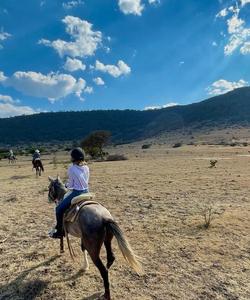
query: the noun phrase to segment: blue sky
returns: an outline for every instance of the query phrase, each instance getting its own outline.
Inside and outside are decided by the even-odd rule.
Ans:
[[[80,110],[101,109],[148,109],[195,102],[249,84],[250,80],[250,0],[229,1],[225,0],[63,0],[25,0],[21,1],[11,0],[1,0],[0,5],[0,117],[5,117],[42,111]]]

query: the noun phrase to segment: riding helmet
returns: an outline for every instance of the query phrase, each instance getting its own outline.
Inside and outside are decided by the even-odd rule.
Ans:
[[[83,150],[79,147],[74,149],[71,152],[71,156],[74,162],[75,161],[84,161],[85,158],[85,154]]]
[[[39,153],[41,152],[37,149],[36,148],[35,153]]]

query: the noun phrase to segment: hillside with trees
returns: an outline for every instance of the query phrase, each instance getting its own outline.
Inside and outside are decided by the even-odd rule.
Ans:
[[[87,111],[46,113],[2,119],[0,119],[0,144],[15,144],[37,142],[57,142],[79,140],[87,136],[94,131],[103,130],[111,132],[112,136],[112,141],[117,143],[130,142],[156,136],[164,132],[168,132],[183,128],[197,128],[208,127],[237,125],[246,126],[250,126],[250,87],[244,87],[230,92],[226,94],[214,97],[201,102],[188,105],[176,106],[163,109],[142,111],[130,110],[105,110]]]

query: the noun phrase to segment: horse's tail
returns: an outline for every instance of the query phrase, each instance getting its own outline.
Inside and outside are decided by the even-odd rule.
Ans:
[[[114,221],[110,219],[106,221],[106,225],[108,229],[109,230],[113,233],[117,240],[118,244],[119,247],[125,259],[129,264],[137,273],[141,275],[143,274],[143,270],[142,266],[140,262],[140,257],[136,256],[131,247],[129,243],[126,239],[123,233],[118,224]]]

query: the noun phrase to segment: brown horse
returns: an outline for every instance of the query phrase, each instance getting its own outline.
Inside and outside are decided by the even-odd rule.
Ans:
[[[44,168],[42,163],[40,159],[35,159],[33,162],[33,168],[35,168],[36,172],[36,177],[41,176],[41,172],[44,172]]]
[[[115,259],[114,254],[112,250],[111,243],[113,236],[117,239],[118,245],[126,261],[138,274],[142,274],[142,267],[137,257],[134,253],[129,243],[124,236],[124,234],[107,209],[98,203],[94,203],[82,207],[79,212],[76,221],[72,223],[68,222],[64,222],[64,228],[66,235],[68,233],[81,239],[81,248],[84,254],[85,265],[84,268],[88,270],[87,251],[93,262],[100,272],[103,280],[105,290],[104,299],[109,300],[111,299],[109,285],[108,270],[112,265]],[[48,195],[49,201],[61,201],[67,191],[59,177],[56,179],[49,177],[50,182]],[[107,264],[106,268],[100,258],[100,251],[103,244],[105,245],[107,256]],[[63,237],[61,240],[61,252],[63,252]],[[70,246],[68,242],[70,253],[71,251]]]
[[[16,159],[15,155],[11,155],[8,157],[9,163],[9,164],[13,164],[16,163],[17,157]]]

